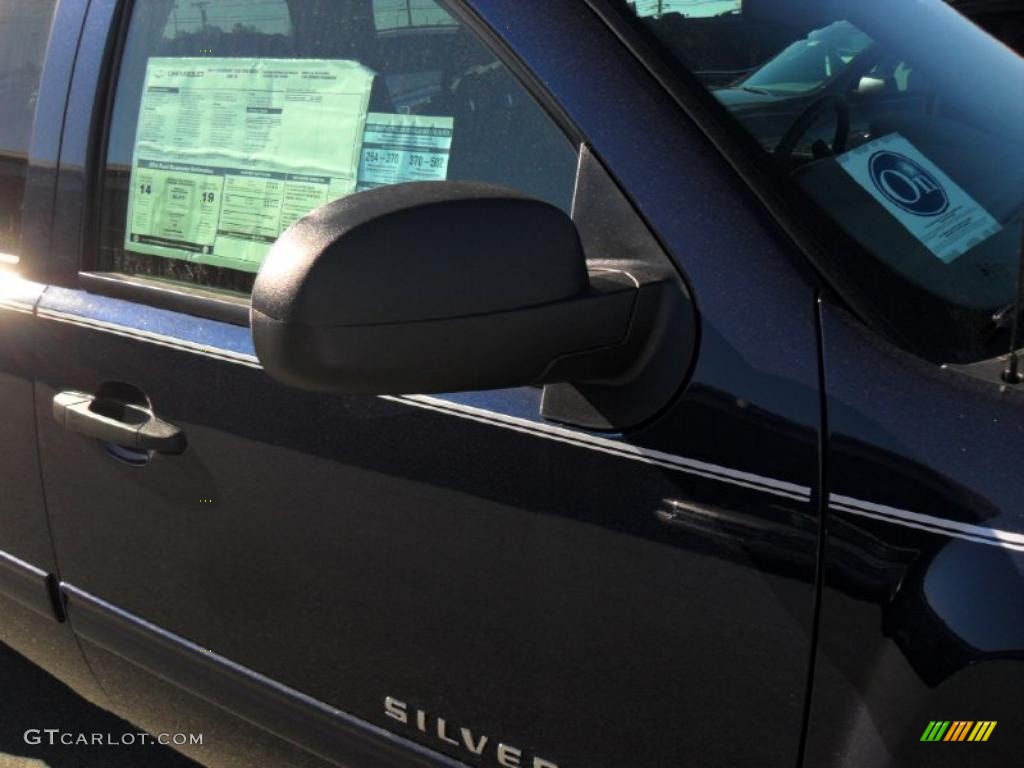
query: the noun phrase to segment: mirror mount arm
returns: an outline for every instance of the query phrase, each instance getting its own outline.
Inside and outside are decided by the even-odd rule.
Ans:
[[[596,155],[585,145],[581,151],[572,218],[580,233],[592,278],[601,271],[627,273],[637,286],[635,304],[624,338],[615,348],[588,355],[572,355],[554,362],[541,401],[541,415],[548,420],[593,430],[620,432],[647,424],[669,405],[685,386],[696,359],[699,321],[694,301],[678,270]]]
[[[686,382],[695,353],[694,312],[688,296],[680,291],[675,280],[665,278],[642,283],[635,292],[635,302],[626,332],[621,342],[613,347],[588,353],[567,356],[555,361],[549,370],[541,401],[541,413],[544,418],[569,425],[600,431],[620,431],[640,426],[653,416],[652,403],[669,403]]]

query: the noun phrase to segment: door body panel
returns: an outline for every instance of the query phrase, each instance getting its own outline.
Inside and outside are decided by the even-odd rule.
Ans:
[[[35,436],[35,420],[32,406],[35,357],[33,311],[46,286],[43,277],[49,247],[61,129],[74,60],[75,45],[84,20],[85,3],[69,0],[58,5],[51,23],[51,41],[45,54],[34,105],[35,115],[26,158],[22,152],[12,176],[23,176],[23,188],[14,187],[18,198],[4,201],[5,207],[21,205],[20,215],[13,216],[20,241],[17,254],[4,254],[0,264],[0,425],[0,465],[4,472],[0,526],[0,551],[48,574],[56,571],[45,511]],[[51,617],[54,611],[44,596],[40,612]],[[5,234],[8,224],[5,208]]]
[[[273,383],[254,362],[248,329],[80,291],[70,269],[47,291],[38,314],[40,359],[36,406],[51,522],[75,625],[76,594],[111,605],[153,641],[210,653],[209,664],[234,664],[357,721],[466,763],[494,765],[498,742],[558,765],[669,766],[688,759],[719,765],[792,765],[797,755],[810,647],[816,546],[819,400],[814,288],[785,242],[722,158],[584,5],[518,1],[475,3],[475,8],[531,68],[606,164],[684,273],[701,312],[700,353],[689,386],[666,415],[630,435],[592,435],[542,422],[536,388],[436,397],[330,397],[298,392]],[[156,457],[144,468],[117,462],[101,444],[62,431],[49,414],[54,393],[70,389],[91,393],[107,381],[125,381],[147,394],[157,415],[186,431],[190,445],[182,457]],[[106,683],[125,700],[144,687],[113,657],[130,655],[127,644],[83,621],[81,631]],[[62,158],[69,189],[84,185],[85,151]],[[386,696],[407,705],[406,723],[385,714]],[[478,758],[460,729],[489,739]],[[169,714],[143,699],[130,702],[157,720]],[[188,688],[185,674],[166,668],[150,670]],[[67,216],[84,216],[69,194]],[[67,265],[78,257],[63,251],[53,263]],[[427,712],[420,730],[414,711]]]
[[[0,270],[0,439],[0,465],[3,471],[3,485],[0,491],[0,640],[66,680],[73,680],[76,674],[86,679],[83,660],[68,629],[59,623],[56,611],[55,564],[46,515],[37,449],[33,401],[34,349],[32,311],[44,287]]]
[[[1024,393],[919,362],[874,337],[843,310],[823,301],[823,331],[830,438],[829,487],[831,491],[820,636],[807,757],[813,765],[962,766],[966,747],[971,766],[1000,766],[1014,763],[1022,747],[1021,730],[1014,725],[1024,707],[1024,518],[1020,506],[1020,473],[1024,428],[1020,415]],[[920,740],[931,721],[996,721],[990,740],[982,744],[934,744]]]
[[[0,518],[0,551],[47,572],[53,571],[54,558],[47,525],[35,438],[35,422],[32,408],[34,361],[32,331],[32,312],[45,286],[18,277],[12,272],[0,271],[0,423],[4,424],[0,436],[0,464],[4,469],[3,514]],[[52,615],[52,608],[45,599],[43,613]]]
[[[15,199],[5,198],[5,205],[21,205],[20,249],[0,260],[0,512],[0,640],[21,653],[95,703],[107,705],[58,606],[56,584],[59,577],[46,514],[36,436],[34,408],[34,378],[36,355],[34,309],[43,291],[50,238],[57,165],[63,119],[77,43],[87,4],[84,0],[64,0],[58,4],[50,25],[50,36],[34,101],[34,115],[27,156],[22,155],[15,173],[24,175],[24,186]]]

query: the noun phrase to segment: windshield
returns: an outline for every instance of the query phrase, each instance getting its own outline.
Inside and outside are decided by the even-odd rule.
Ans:
[[[814,30],[805,38],[791,44],[741,83],[742,87],[774,93],[797,93],[811,90],[820,86],[846,68],[854,58],[872,43],[870,38],[847,21],[838,21],[822,29]]]
[[[820,234],[823,244],[814,264],[867,317],[922,356],[942,362],[970,362],[1006,353],[1010,341],[1002,318],[1015,299],[1024,206],[1024,61],[1019,52],[1024,42],[1024,14],[1020,0],[950,3],[928,0],[746,0],[740,17],[694,21],[673,14],[643,15],[638,5],[622,5],[628,18],[643,28],[693,83],[694,75],[761,149],[762,161],[773,165],[789,180],[779,191],[795,215]],[[716,71],[749,71],[725,85],[706,76],[708,60],[714,60]]]

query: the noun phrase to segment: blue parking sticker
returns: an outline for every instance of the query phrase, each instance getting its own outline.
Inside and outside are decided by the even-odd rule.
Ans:
[[[979,243],[999,231],[1002,227],[982,206],[900,134],[893,133],[872,141],[838,157],[840,166],[911,233],[944,263],[950,263]]]

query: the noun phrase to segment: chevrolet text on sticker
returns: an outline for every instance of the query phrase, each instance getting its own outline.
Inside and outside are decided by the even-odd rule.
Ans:
[[[1001,225],[976,201],[899,133],[891,133],[837,157],[840,165],[847,173],[941,261],[949,264],[980,242],[1000,231]]]

